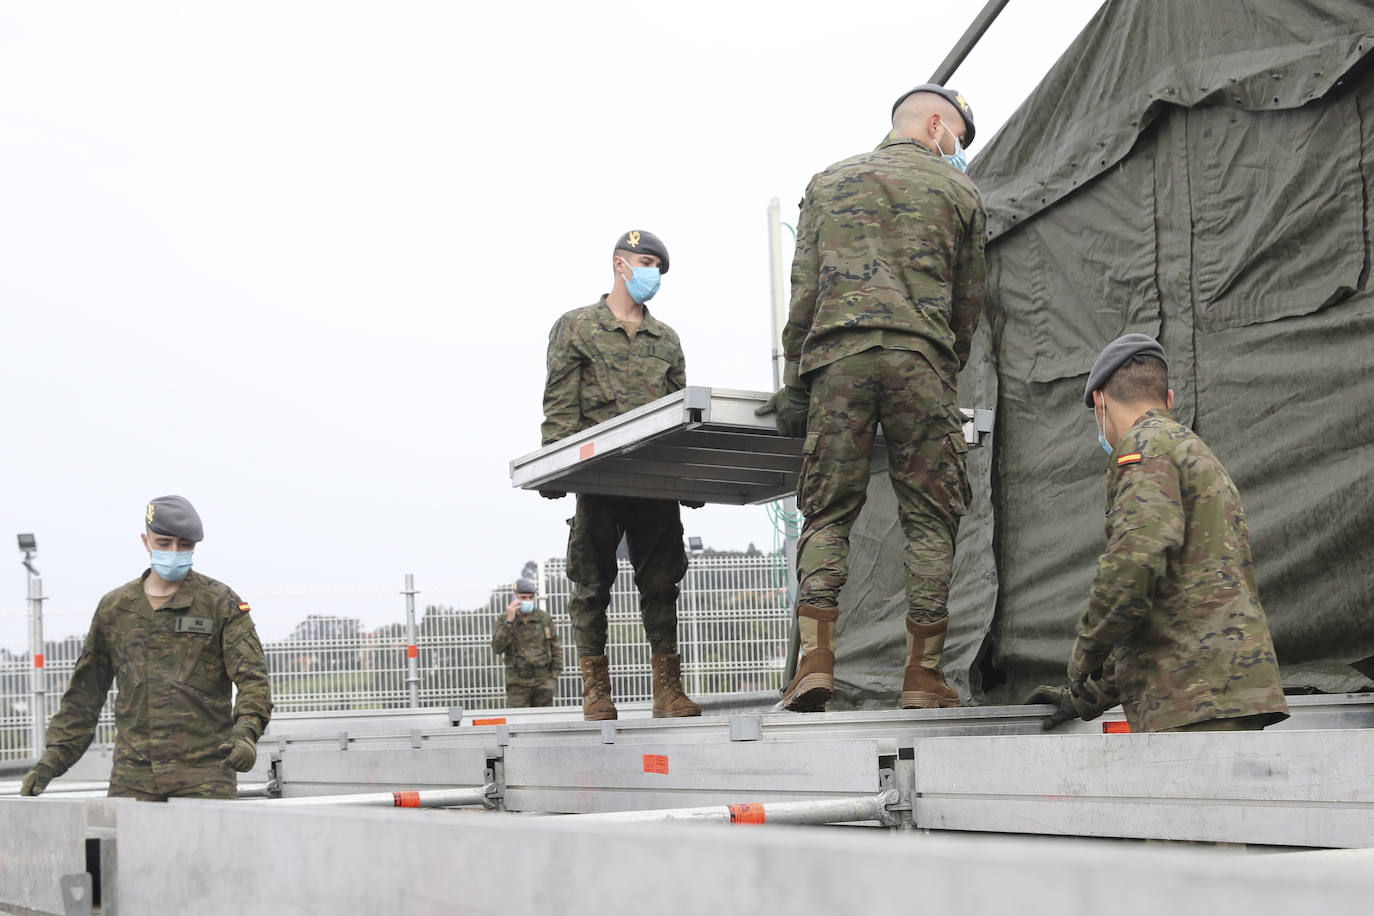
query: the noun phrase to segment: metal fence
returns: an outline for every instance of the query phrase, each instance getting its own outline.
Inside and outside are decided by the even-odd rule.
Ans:
[[[781,688],[791,616],[788,591],[779,556],[692,557],[679,600],[679,644],[686,690],[694,696]],[[364,632],[356,618],[312,616],[299,624],[290,639],[264,643],[276,712],[403,708],[409,705],[406,679],[407,630],[402,621]],[[499,708],[504,705],[504,667],[490,647],[491,630],[512,596],[509,589],[493,592],[487,606],[476,610],[429,605],[417,622],[421,707]],[[608,611],[608,651],[616,701],[651,699],[650,653],[641,624],[629,561],[622,560]],[[30,659],[26,656],[0,660],[0,760],[33,756],[30,746]],[[541,603],[551,614],[563,640],[563,663],[554,705],[580,706],[581,682],[568,612],[571,589],[562,558],[543,566]],[[47,716],[55,712],[82,646],[79,637],[46,646]],[[97,725],[96,742],[113,741],[113,688]],[[404,621],[404,612],[398,605],[396,619]]]

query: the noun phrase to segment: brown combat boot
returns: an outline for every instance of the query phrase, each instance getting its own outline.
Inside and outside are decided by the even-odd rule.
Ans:
[[[618,718],[618,713],[613,703],[607,655],[581,657],[579,662],[583,679],[583,705],[584,721],[614,720]]]
[[[949,618],[928,624],[918,624],[907,616],[907,657],[900,708],[951,708],[960,706],[958,694],[946,682],[940,664]]]
[[[681,681],[680,654],[654,654],[651,658],[651,666],[653,677],[653,701],[652,714],[654,718],[673,717],[692,717],[701,715],[701,708],[685,694]]]
[[[821,712],[834,693],[834,630],[838,615],[838,608],[820,608],[806,603],[798,607],[797,616],[803,654],[795,676],[784,692],[783,705],[785,709],[800,712]]]

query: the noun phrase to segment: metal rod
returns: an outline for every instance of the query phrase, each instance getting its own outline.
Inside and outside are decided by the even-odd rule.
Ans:
[[[776,197],[770,200],[767,211],[768,216],[770,297],[771,331],[771,354],[773,387],[775,391],[782,386],[782,370],[784,357],[781,342],[781,334],[786,321],[783,268],[782,262],[780,202]]]
[[[417,808],[452,807],[487,805],[497,789],[493,782],[478,787],[422,790],[393,792],[377,792],[340,795],[325,795],[267,799],[246,799],[244,804],[261,804],[303,806],[356,805],[388,807]]]
[[[1010,0],[989,0],[982,10],[975,18],[963,35],[936,69],[929,81],[943,86],[955,72]]]
[[[580,821],[615,822],[682,821],[706,823],[815,825],[878,820],[887,823],[893,820],[886,809],[897,804],[900,796],[898,790],[892,789],[874,796],[773,803],[753,803],[652,810],[570,815]]]
[[[414,587],[414,574],[405,574],[405,588],[407,620],[407,671],[406,682],[408,689],[410,708],[419,708],[419,691],[420,681],[418,667],[418,645],[414,598],[417,593]]]
[[[31,735],[33,756],[40,757],[44,752],[46,744],[45,738],[47,713],[46,706],[46,679],[42,611],[42,580],[30,570],[28,577],[28,598],[30,619],[31,683]]]

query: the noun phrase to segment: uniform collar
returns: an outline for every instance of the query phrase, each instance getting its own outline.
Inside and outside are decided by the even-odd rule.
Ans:
[[[598,318],[601,328],[608,331],[623,327],[622,322],[615,315],[607,303],[607,295],[603,295],[599,301]],[[637,333],[648,333],[654,336],[663,336],[662,324],[653,317],[647,305],[643,305],[643,321],[638,325]]]
[[[933,159],[939,159],[934,151],[910,137],[888,136],[874,148],[880,150],[905,145],[920,153]]]
[[[150,567],[142,573],[139,578],[129,583],[120,590],[116,602],[116,606],[132,611],[151,619],[155,613],[152,608],[142,587],[152,571]],[[174,595],[159,610],[182,610],[191,606],[196,596],[199,586],[200,575],[191,569]]]

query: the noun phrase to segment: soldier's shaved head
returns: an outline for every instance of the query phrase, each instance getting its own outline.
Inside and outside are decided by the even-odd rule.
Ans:
[[[932,92],[914,92],[901,102],[892,115],[893,134],[897,136],[912,138],[927,145],[939,146],[938,135],[942,132],[937,124],[942,123],[962,142],[966,132],[966,125],[957,108],[943,97]],[[938,122],[934,120],[935,115],[939,118]]]
[[[1153,356],[1138,354],[1127,359],[1111,376],[1102,390],[1114,400],[1123,404],[1167,406],[1169,392],[1167,367],[1163,361]]]

